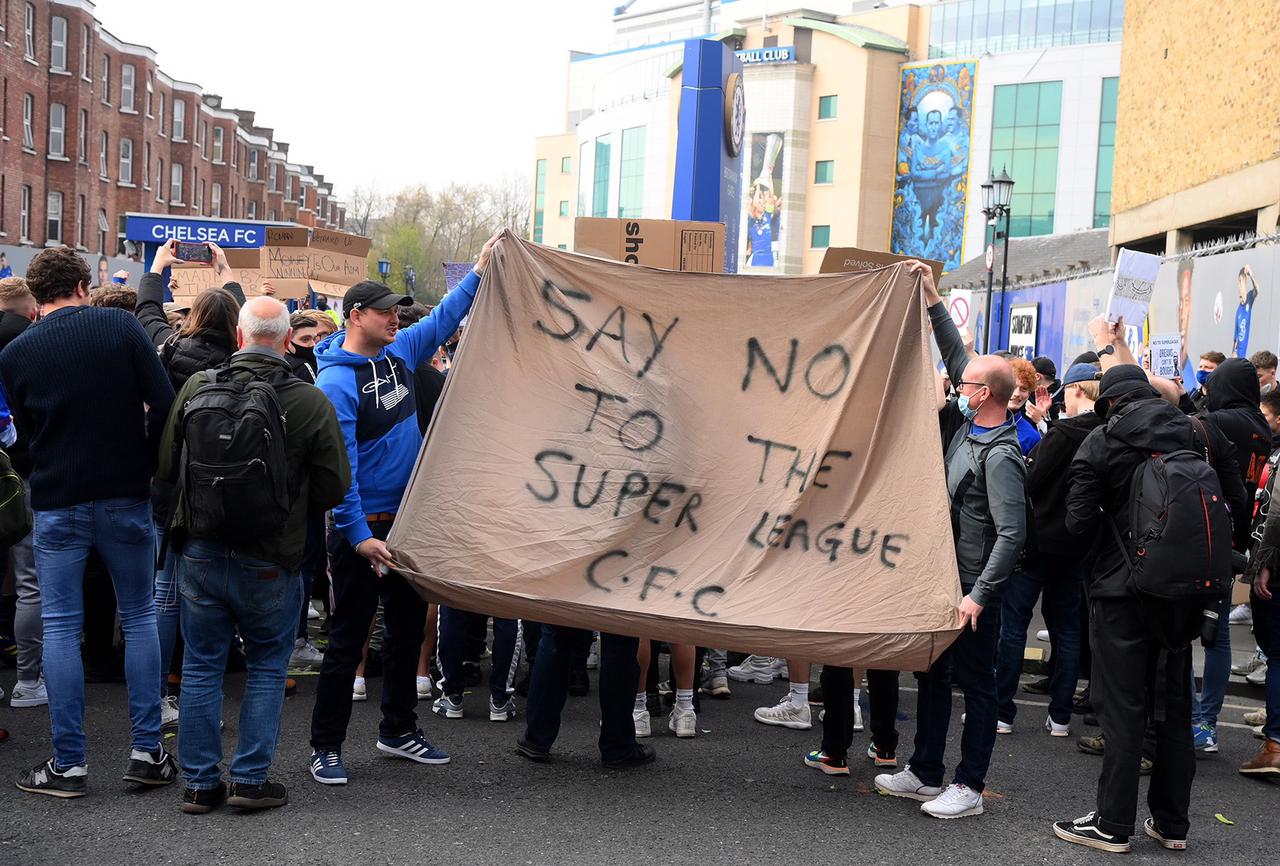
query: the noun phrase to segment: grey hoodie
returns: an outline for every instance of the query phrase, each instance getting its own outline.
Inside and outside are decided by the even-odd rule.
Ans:
[[[999,599],[999,590],[1014,568],[1025,539],[1027,510],[1025,495],[1026,469],[1019,444],[1016,426],[1011,419],[994,429],[975,431],[973,422],[966,422],[951,441],[945,460],[948,495],[951,503],[952,525],[961,584],[973,601],[985,607]],[[935,339],[952,382],[960,383],[969,360],[960,335],[944,303],[929,308]]]

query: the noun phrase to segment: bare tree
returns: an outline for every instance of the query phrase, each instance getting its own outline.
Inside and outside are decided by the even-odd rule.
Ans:
[[[358,187],[353,192],[350,205],[347,212],[348,227],[355,233],[362,236],[368,236],[371,221],[381,216],[385,206],[385,197],[381,193],[376,183]]]

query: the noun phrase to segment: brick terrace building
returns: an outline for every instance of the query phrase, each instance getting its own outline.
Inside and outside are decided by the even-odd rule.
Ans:
[[[314,227],[344,228],[346,208],[332,197],[332,185],[311,166],[289,161],[289,144],[273,140],[273,130],[256,125],[254,112],[224,108],[220,96],[205,93],[199,85],[173,79],[158,67],[153,49],[121,41],[102,27],[89,0],[0,0],[0,73],[4,113],[0,114],[0,245],[41,247],[67,244],[88,253],[125,254],[124,214],[131,212],[293,222]]]

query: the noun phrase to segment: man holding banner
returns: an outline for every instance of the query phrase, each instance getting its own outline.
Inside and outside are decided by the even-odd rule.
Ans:
[[[951,442],[946,454],[946,477],[961,584],[966,594],[959,608],[964,629],[955,643],[919,678],[918,721],[914,753],[907,768],[897,774],[876,776],[875,784],[880,793],[924,801],[923,813],[947,820],[983,813],[982,793],[996,738],[997,704],[994,659],[1000,631],[999,606],[1001,587],[1014,569],[1026,532],[1025,469],[1015,427],[1006,408],[1014,389],[1014,373],[1008,362],[996,355],[969,357],[952,317],[938,295],[930,268],[917,262],[911,268],[921,278],[936,341],[959,397],[958,407],[967,420]],[[945,747],[951,712],[951,684],[953,680],[963,689],[967,716],[954,783],[943,789]]]
[[[386,285],[366,280],[353,285],[344,295],[343,310],[347,327],[315,347],[319,371],[316,383],[335,405],[351,465],[352,482],[343,502],[333,512],[339,538],[331,560],[333,605],[329,644],[321,668],[312,720],[310,772],[317,783],[333,785],[348,783],[340,752],[351,714],[351,688],[379,597],[385,612],[383,716],[376,748],[385,753],[427,764],[448,764],[448,754],[429,743],[416,723],[416,677],[427,604],[397,571],[385,543],[423,440],[416,414],[413,374],[453,334],[470,309],[496,238],[486,243],[473,270],[420,322],[400,332],[397,308],[412,304],[412,298],[393,293]]]

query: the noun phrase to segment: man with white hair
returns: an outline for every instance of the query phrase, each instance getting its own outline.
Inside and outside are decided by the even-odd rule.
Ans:
[[[202,814],[223,803],[248,810],[282,806],[288,801],[284,786],[267,779],[279,733],[287,666],[292,650],[302,592],[301,574],[308,512],[328,510],[341,502],[350,482],[349,461],[334,407],[319,389],[294,377],[285,355],[291,338],[290,317],[284,305],[271,297],[256,297],[242,307],[237,330],[238,349],[226,367],[193,375],[182,389],[167,422],[161,446],[159,477],[180,483],[171,533],[177,549],[184,643],[183,706],[179,730],[179,761],[187,785],[179,808],[184,812]],[[229,647],[236,630],[243,639],[247,668],[236,753],[229,764],[230,790],[223,783],[220,772],[222,681]],[[264,502],[260,497],[274,488],[279,495]],[[245,449],[264,449],[256,460]]]

